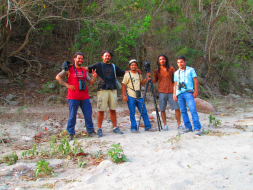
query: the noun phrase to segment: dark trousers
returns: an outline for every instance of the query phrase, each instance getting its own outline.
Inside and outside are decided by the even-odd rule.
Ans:
[[[77,111],[79,107],[80,106],[84,116],[85,120],[85,125],[87,132],[88,133],[92,133],[90,132],[94,131],[94,128],[92,120],[92,109],[91,104],[89,99],[83,100],[76,100],[70,99],[68,100],[69,106],[69,120],[68,118],[67,128],[68,134],[75,134],[75,130],[76,118]]]

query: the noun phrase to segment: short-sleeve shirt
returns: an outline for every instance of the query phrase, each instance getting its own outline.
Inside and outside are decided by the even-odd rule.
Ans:
[[[194,69],[194,68],[186,66],[185,70],[182,71],[179,69],[175,72],[174,77],[174,81],[177,82],[177,86],[176,95],[178,95],[187,91],[190,90],[194,91],[194,83],[193,78],[197,77],[197,75]],[[185,88],[181,88],[179,91],[178,88],[179,82],[184,82],[186,85],[186,90]]]
[[[137,72],[136,73],[128,72],[130,73],[126,73],[124,76],[122,83],[126,85],[127,87],[127,94],[132,97],[135,98],[136,98],[136,94],[135,92],[136,90],[140,90],[141,89],[141,85],[140,84],[142,80],[142,76]],[[130,79],[130,75],[132,77]],[[131,83],[131,79],[132,78],[132,81]],[[132,84],[133,81],[133,86]],[[133,87],[134,84],[134,89]]]
[[[111,85],[113,89],[117,89],[116,84],[116,80],[114,70],[114,68],[112,64],[107,64],[100,62],[101,63],[96,63],[88,67],[89,71],[89,73],[91,73],[93,72],[91,71],[96,69],[96,74],[97,72],[99,82],[98,86],[97,91],[106,89],[106,84]],[[116,65],[115,66],[116,72],[116,76],[121,77],[123,77],[125,73],[125,71],[121,69]]]
[[[168,70],[164,71],[163,69],[160,69],[160,74],[158,71],[158,67],[154,72],[154,80],[158,81],[158,92],[163,93],[173,93],[173,89],[174,77],[175,70],[174,67],[170,66]]]
[[[69,71],[70,73],[67,79],[69,84],[75,86],[75,90],[72,90],[68,88],[68,92],[67,97],[68,101],[69,99],[80,100],[84,100],[89,99],[88,90],[88,89],[85,83],[85,90],[79,90],[79,80],[83,80],[86,81],[90,79],[88,79],[88,75],[86,71],[87,70],[85,70],[81,68],[76,68],[76,72],[75,73],[75,69],[73,66],[69,68]]]

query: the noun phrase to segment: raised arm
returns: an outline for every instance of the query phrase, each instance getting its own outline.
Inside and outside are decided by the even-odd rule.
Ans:
[[[81,66],[82,69],[85,69],[88,73],[89,71],[88,67],[85,67]]]
[[[93,84],[94,83],[97,76],[96,69],[94,70],[92,70],[92,77],[91,79],[87,73],[87,81],[89,84]]]
[[[141,85],[145,84],[148,80],[152,80],[151,77],[151,73],[147,73],[147,78],[142,79],[141,84],[140,82]]]

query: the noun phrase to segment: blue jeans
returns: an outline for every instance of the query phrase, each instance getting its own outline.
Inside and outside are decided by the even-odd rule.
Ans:
[[[193,123],[194,127],[194,130],[200,130],[201,128],[201,123],[200,125],[198,114],[195,105],[194,96],[193,98],[192,92],[185,92],[178,95],[178,102],[181,112],[182,117],[184,122],[185,127],[189,129],[190,130],[192,130],[192,126],[188,116],[186,104],[187,104],[192,116]]]
[[[70,99],[68,100],[69,106],[69,120],[68,118],[67,128],[68,134],[75,134],[75,128],[77,111],[79,107],[80,106],[84,116],[85,120],[85,124],[87,132],[88,133],[92,133],[90,132],[94,131],[94,128],[92,120],[92,109],[91,104],[89,99],[83,100],[76,100]]]
[[[137,130],[137,125],[135,117],[135,108],[136,106],[141,114],[141,111],[143,103],[143,98],[138,98],[138,99],[128,96],[127,95],[128,100],[127,102],[130,113],[131,129],[131,131],[136,130]],[[144,122],[145,130],[151,128],[151,124],[148,117],[147,112],[147,108],[146,110],[145,103],[143,107],[142,117]]]

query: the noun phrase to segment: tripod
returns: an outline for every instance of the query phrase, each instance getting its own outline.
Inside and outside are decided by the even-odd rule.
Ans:
[[[154,92],[153,83],[150,77],[149,78],[149,79],[146,85],[145,92],[144,94],[142,107],[139,121],[137,128],[137,131],[139,131],[139,128],[142,115],[143,111],[143,108],[145,103],[146,95],[149,84],[150,84],[151,92],[152,93],[155,106],[156,111],[157,121],[159,131],[161,131],[162,128],[163,130],[162,126],[159,113],[158,111],[156,102]]]

